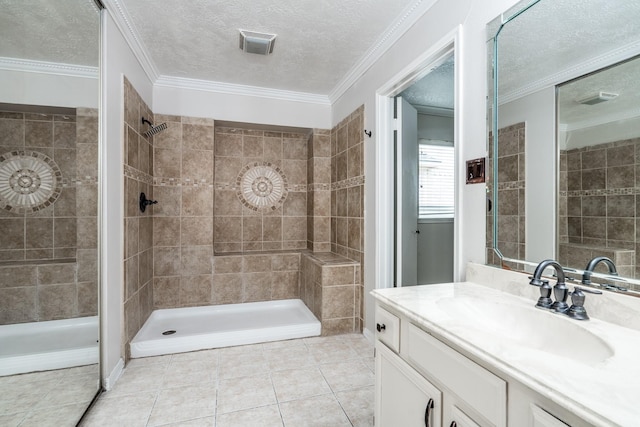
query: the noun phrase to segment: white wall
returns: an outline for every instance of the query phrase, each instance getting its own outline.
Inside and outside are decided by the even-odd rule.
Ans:
[[[269,98],[257,96],[223,93],[211,91],[170,87],[155,85],[153,94],[154,102],[152,109],[154,113],[212,118],[217,120],[311,128],[331,129],[331,107],[328,101],[324,103]]]
[[[105,387],[110,387],[117,378],[118,372],[122,365],[121,337],[123,333],[123,245],[124,191],[123,166],[123,74],[127,77],[148,105],[152,105],[152,84],[143,71],[109,13],[102,11],[102,37],[101,80],[103,95],[101,102],[102,111],[101,132],[102,200],[102,261],[101,324],[103,350],[101,364]]]
[[[573,149],[611,142],[624,140],[638,137],[638,129],[640,129],[640,117],[634,117],[594,126],[581,128],[566,132],[566,140],[564,146],[561,145],[561,149]]]
[[[498,113],[498,127],[501,128],[522,122],[526,122],[525,135],[526,142],[525,149],[525,178],[526,182],[525,201],[526,227],[525,231],[526,249],[526,259],[533,262],[537,263],[545,259],[555,257],[556,239],[557,185],[556,181],[558,156],[556,147],[555,102],[555,87],[550,87],[499,106]]]
[[[487,135],[486,130],[486,24],[514,4],[516,0],[440,0],[367,71],[333,106],[332,123],[336,124],[361,104],[365,105],[365,129],[376,129],[376,91],[415,59],[456,29],[458,25],[462,24],[462,34],[457,47],[456,66],[461,72],[461,79],[456,91],[461,94],[459,103],[456,107],[457,120],[461,123],[460,132],[456,137],[459,148],[459,167],[467,160],[486,156]],[[457,245],[458,277],[464,278],[464,268],[468,261],[485,263],[485,217],[484,212],[486,189],[485,185],[465,185],[461,177],[458,187],[459,195],[458,240]],[[369,294],[375,283],[375,264],[386,260],[376,260],[375,197],[376,188],[375,151],[378,136],[374,134],[372,139],[365,139],[365,310],[365,328],[371,331],[374,320],[372,307],[374,303]]]
[[[449,117],[437,116],[418,113],[418,139],[423,139],[447,141],[454,143],[454,117]]]
[[[97,108],[99,103],[99,84],[97,70],[95,77],[80,77],[42,73],[30,71],[0,70],[0,97],[3,103],[54,106],[74,108],[80,107],[91,108]]]

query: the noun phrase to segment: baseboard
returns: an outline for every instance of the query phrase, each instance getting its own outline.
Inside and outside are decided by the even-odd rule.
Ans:
[[[116,365],[109,375],[104,380],[103,386],[105,391],[110,391],[115,385],[115,384],[122,374],[124,369],[125,364],[123,359],[121,358]]]

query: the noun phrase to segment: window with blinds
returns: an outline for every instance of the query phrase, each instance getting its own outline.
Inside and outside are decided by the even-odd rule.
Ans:
[[[436,218],[452,218],[454,213],[454,146],[425,144],[421,143],[419,147],[419,181],[418,190],[419,218],[423,219]],[[439,144],[438,140],[432,143]]]

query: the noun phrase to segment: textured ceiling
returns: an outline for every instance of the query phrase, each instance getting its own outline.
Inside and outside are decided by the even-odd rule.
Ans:
[[[416,0],[236,0],[232,1],[210,0],[106,0],[111,3],[118,3],[129,17],[133,29],[160,75],[204,80],[327,95],[387,29],[397,21],[402,11]],[[238,47],[238,29],[278,34],[274,51],[269,57],[244,53]]]
[[[640,0],[542,0],[527,11],[505,25],[498,38],[499,52],[499,94],[505,95],[550,76],[557,74],[559,70],[567,70],[596,58],[601,57],[620,47],[640,42],[638,23],[640,19]]]
[[[0,57],[86,66],[97,66],[99,59],[99,14],[93,0],[0,0]]]
[[[640,20],[640,0],[542,0],[525,12],[506,24],[498,37],[499,73],[499,98],[510,100],[527,93],[527,89],[553,86],[598,67],[616,62],[621,58],[640,53],[640,32],[637,25]],[[640,65],[627,64],[618,68],[577,81],[563,87],[560,102],[559,123],[570,128],[581,127],[638,112],[640,98]],[[599,91],[613,92],[621,94],[617,99],[602,104],[590,106],[581,105],[575,101]],[[494,23],[488,26],[490,36],[498,26]],[[522,2],[521,7],[529,2]]]
[[[448,59],[428,74],[403,91],[401,94],[411,105],[418,106],[432,107],[444,109],[454,109],[454,57],[452,54]]]

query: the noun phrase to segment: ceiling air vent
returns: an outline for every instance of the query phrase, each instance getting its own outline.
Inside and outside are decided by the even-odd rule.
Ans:
[[[240,34],[239,45],[240,49],[248,53],[267,55],[273,53],[276,35],[274,34],[262,33],[244,30],[239,30]]]
[[[615,93],[601,91],[576,101],[581,104],[593,105],[608,101],[614,99],[619,95]]]

